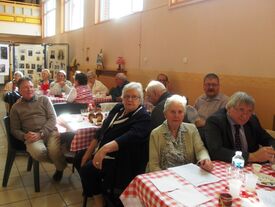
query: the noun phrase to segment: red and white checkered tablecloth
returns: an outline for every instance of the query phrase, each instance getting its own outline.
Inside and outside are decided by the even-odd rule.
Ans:
[[[49,98],[53,104],[56,103],[62,103],[66,102],[66,99],[63,97],[61,97],[49,96]]]
[[[124,206],[135,207],[139,206],[154,207],[178,207],[182,205],[170,197],[169,197],[167,193],[159,191],[149,179],[155,178],[159,178],[167,176],[174,176],[177,180],[183,184],[190,184],[185,180],[179,176],[175,173],[169,170],[164,170],[162,171],[154,172],[140,175],[136,176],[120,196],[121,201],[123,202]],[[226,177],[227,177],[227,170],[230,165],[231,164],[219,161],[214,161],[214,169],[212,173],[223,180],[215,183],[206,184],[196,187],[195,188],[206,196],[208,196],[211,200],[205,203],[200,205],[201,206],[208,207],[219,206],[218,201],[218,197],[220,193],[224,192],[228,192]],[[256,193],[248,193],[247,199],[252,203],[257,203],[258,199]],[[270,165],[264,165],[260,173],[268,173],[272,172]],[[239,198],[233,200],[233,206],[241,206],[242,200]],[[275,190],[274,188],[257,185],[257,189],[263,189],[271,191]],[[251,165],[245,166],[244,172],[248,172],[251,171]]]
[[[75,152],[80,150],[87,149],[90,143],[95,137],[96,132],[102,127],[90,123],[87,117],[84,118],[82,115],[78,114],[64,114],[66,115],[61,115],[57,117],[57,128],[60,133],[67,132],[72,132],[75,134],[72,140],[71,144],[70,151]]]
[[[80,150],[87,149],[91,142],[95,137],[96,131],[100,129],[102,127],[98,126],[94,126],[89,128],[78,129],[75,133],[75,135],[71,143],[71,147],[70,151],[75,152]]]
[[[97,104],[109,102],[112,102],[112,97],[111,96],[108,96],[104,97],[93,97],[93,99],[96,105]]]

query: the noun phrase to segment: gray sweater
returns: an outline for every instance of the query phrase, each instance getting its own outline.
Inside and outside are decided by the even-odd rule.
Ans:
[[[44,96],[34,96],[33,100],[29,101],[25,101],[22,97],[18,102],[14,104],[10,112],[10,120],[11,132],[13,136],[20,140],[24,141],[24,134],[30,131],[35,132],[43,132],[44,136],[42,137],[46,139],[55,128],[56,124],[56,115],[52,104],[48,97]]]

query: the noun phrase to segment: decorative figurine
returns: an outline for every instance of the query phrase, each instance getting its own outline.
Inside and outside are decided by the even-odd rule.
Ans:
[[[104,69],[103,60],[103,53],[102,49],[101,49],[99,54],[97,54],[96,65],[97,65],[97,69]]]
[[[124,71],[125,60],[124,59],[122,56],[119,56],[116,61],[116,64],[118,64],[118,66],[117,70],[120,71]]]

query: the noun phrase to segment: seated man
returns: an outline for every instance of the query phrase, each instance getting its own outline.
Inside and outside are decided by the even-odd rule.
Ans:
[[[265,162],[270,160],[274,157],[275,153],[271,146],[275,147],[275,141],[261,126],[258,119],[254,113],[254,108],[255,102],[253,98],[244,92],[237,92],[230,97],[225,109],[221,109],[207,119],[205,127],[205,139],[211,159],[214,160],[219,160],[227,162],[231,162],[232,157],[235,155],[235,151],[241,151],[246,162]]]
[[[116,87],[110,89],[110,95],[112,96],[112,100],[115,101],[121,102],[122,98],[121,100],[122,89],[123,89],[125,85],[129,83],[125,74],[123,73],[117,73],[115,77],[115,79]]]
[[[158,75],[156,80],[160,82],[168,89],[169,87],[168,88],[169,84],[168,76],[162,73],[158,74]]]
[[[52,178],[56,181],[60,181],[63,175],[63,171],[66,166],[65,158],[60,149],[60,143],[59,134],[55,128],[56,122],[56,115],[53,107],[49,99],[45,96],[39,96],[39,97],[35,95],[33,83],[32,83],[30,78],[24,77],[19,80],[18,83],[19,91],[22,96],[13,106],[10,113],[11,131],[14,137],[25,142],[27,150],[34,159],[40,161],[46,161],[53,162],[56,168],[56,171]]]
[[[198,111],[199,117],[197,121],[195,123],[197,127],[203,127],[205,124],[205,120],[211,115],[226,105],[228,98],[227,96],[219,92],[220,87],[219,78],[216,74],[212,73],[208,73],[204,78],[203,88],[205,93],[196,99],[194,106],[197,111]]]
[[[150,81],[145,90],[146,92],[147,100],[155,106],[152,111],[151,116],[151,129],[153,129],[157,127],[162,124],[165,119],[163,112],[166,99],[170,97],[172,94],[168,92],[164,85],[161,82],[152,80],[154,81]]]

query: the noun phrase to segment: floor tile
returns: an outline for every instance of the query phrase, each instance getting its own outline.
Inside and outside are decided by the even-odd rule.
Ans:
[[[82,202],[83,200],[82,193],[82,189],[78,189],[78,190],[71,191],[67,191],[63,192],[60,193],[63,199],[66,203],[68,205],[77,204]]]
[[[64,201],[62,199],[59,194],[52,194],[54,195],[42,196],[44,197],[35,198],[30,200],[32,205],[32,207],[65,207],[66,205]]]
[[[15,189],[11,190],[3,191],[0,192],[0,205],[13,203],[14,202],[22,201],[28,199],[27,194],[24,188],[18,188],[20,189]]]
[[[19,188],[23,188],[24,187],[22,181],[21,177],[19,176],[12,176],[14,177],[9,177],[8,184],[7,182],[7,187],[2,187],[2,186],[1,184],[0,191],[5,191]]]
[[[45,183],[40,183],[40,192],[35,192],[34,186],[26,186],[25,188],[27,192],[29,197],[32,198],[40,197],[48,195],[57,193],[57,190],[55,186],[52,182],[43,182]]]
[[[23,200],[25,201],[21,201],[10,204],[5,204],[5,207],[30,207],[31,205],[30,201],[28,200]]]

